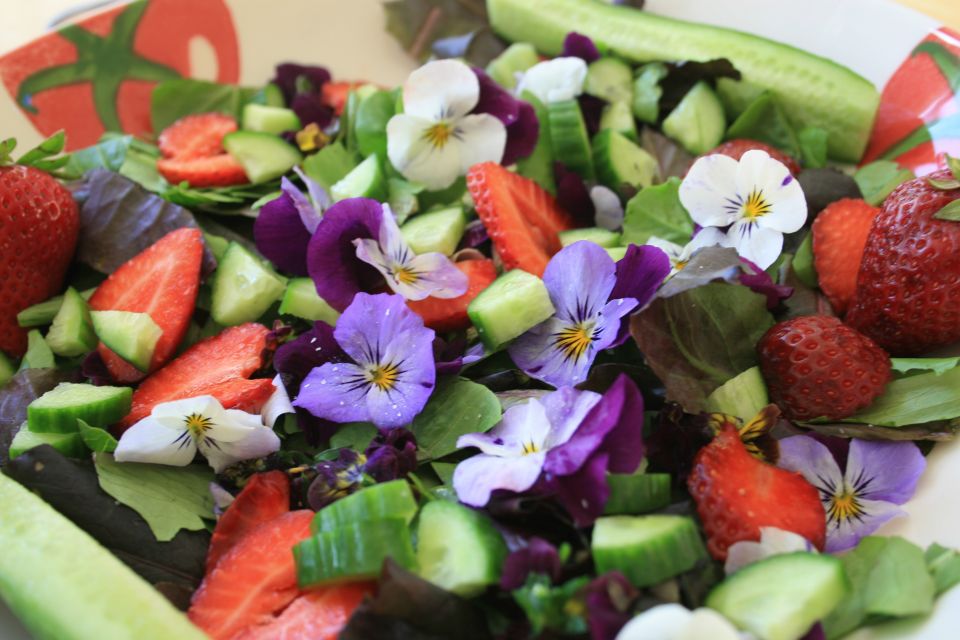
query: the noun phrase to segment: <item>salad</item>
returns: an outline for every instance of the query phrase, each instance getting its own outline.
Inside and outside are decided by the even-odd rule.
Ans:
[[[37,638],[208,638],[227,640],[582,638],[605,640],[840,638],[866,625],[930,613],[938,596],[960,582],[959,551],[876,534],[912,498],[934,442],[953,438],[960,415],[960,357],[946,355],[960,340],[960,158],[923,177],[886,160],[861,165],[880,97],[870,82],[828,60],[752,35],[661,18],[632,7],[579,0],[489,0],[437,19],[411,1],[387,4],[388,28],[422,63],[399,88],[333,78],[325,67],[284,62],[260,88],[188,79],[138,62],[158,79],[151,98],[152,137],[109,132],[94,146],[66,153],[63,132],[21,155],[10,138],[0,148],[0,593]],[[24,106],[47,81],[27,77]],[[145,4],[133,3],[120,14],[134,24]]]

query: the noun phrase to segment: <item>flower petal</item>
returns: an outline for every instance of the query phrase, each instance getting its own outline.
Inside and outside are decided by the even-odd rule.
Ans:
[[[546,441],[546,448],[550,449],[565,443],[572,437],[587,415],[602,398],[600,394],[590,391],[579,390],[572,387],[560,387],[556,391],[543,395],[540,400],[546,410],[546,419],[551,426],[549,437]]]
[[[617,635],[615,640],[676,640],[689,623],[692,617],[693,613],[680,604],[662,604],[649,609],[631,619]]]
[[[537,399],[532,398],[525,402],[511,407],[504,413],[500,422],[486,433],[473,433],[460,436],[457,442],[457,448],[476,447],[484,454],[500,457],[516,457],[528,454],[532,450],[542,450],[552,446],[552,426],[547,407]],[[559,411],[555,401],[551,406],[551,411],[555,414]]]
[[[530,489],[539,478],[546,454],[540,452],[522,456],[507,458],[480,454],[467,459],[457,465],[453,477],[453,485],[459,500],[468,506],[483,507],[489,502],[492,492],[496,490],[507,490],[520,493]]]
[[[326,363],[312,370],[304,380],[298,395],[293,401],[293,405],[307,410],[314,416],[339,423],[351,422],[370,421],[370,413],[366,400],[370,387],[363,370],[353,363]]]
[[[578,241],[564,248],[552,257],[545,270],[543,278],[555,308],[557,318],[572,323],[595,317],[607,302],[616,282],[616,264],[603,248],[589,241]]]
[[[490,114],[476,114],[466,116],[457,122],[454,132],[454,136],[459,142],[460,175],[465,175],[473,165],[485,162],[493,162],[500,163],[503,158],[507,142],[507,129],[500,120]]]
[[[827,524],[827,536],[824,551],[828,553],[835,553],[853,548],[864,537],[870,535],[891,519],[908,515],[899,506],[886,501],[864,500],[858,500],[862,513],[853,518],[845,518],[838,521],[830,519]]]
[[[306,230],[311,234],[315,231],[322,217],[320,212],[316,209],[308,196],[302,192],[288,179],[285,176],[281,178],[281,191],[290,198],[298,212],[302,223]]]
[[[283,383],[280,374],[277,374],[272,381],[275,389],[273,393],[261,409],[262,420],[265,425],[272,428],[282,415],[295,413],[295,409],[290,400],[289,396]]]
[[[765,295],[768,310],[772,310],[779,306],[780,302],[791,297],[794,291],[792,287],[777,284],[766,271],[748,260],[742,259],[743,264],[741,273],[738,278],[739,283],[750,288],[753,292]]]
[[[561,578],[562,564],[556,548],[544,539],[535,536],[530,539],[527,546],[512,551],[504,560],[500,586],[504,591],[512,591],[522,587],[530,574],[543,574],[548,576],[554,583]]]
[[[739,541],[730,546],[724,568],[727,576],[745,566],[774,555],[802,551],[814,551],[814,546],[801,536],[793,532],[784,530],[774,527],[760,527],[760,533],[761,537],[760,542],[748,541]]]
[[[403,98],[404,112],[416,117],[436,121],[461,118],[469,113],[478,103],[480,92],[479,80],[468,65],[455,60],[440,60],[427,63],[411,73],[403,87]]]
[[[781,232],[760,226],[747,219],[741,219],[734,223],[730,228],[727,234],[730,245],[736,248],[739,255],[755,264],[762,269],[766,269],[774,263],[780,255],[783,245],[783,236]]]
[[[315,368],[326,362],[341,362],[346,359],[346,355],[335,341],[332,327],[322,322],[316,322],[313,328],[303,333],[293,340],[279,346],[273,357],[273,366],[283,379],[286,388],[293,394],[297,393],[304,378]]]
[[[553,317],[529,330],[514,341],[508,348],[508,353],[516,365],[530,376],[556,387],[573,386],[585,380],[590,367],[596,357],[597,350],[592,341],[582,350],[563,347],[559,341],[562,336],[575,333],[579,330],[572,323]]]
[[[426,294],[421,297],[407,299],[422,299],[428,296],[445,299],[456,298],[466,293],[469,283],[467,275],[458,269],[448,257],[438,252],[432,252],[418,255],[411,260],[409,264],[414,273],[420,274],[418,285]]]
[[[417,344],[417,337],[410,334],[402,334],[397,336],[392,345],[384,356],[385,361],[396,363],[401,371],[391,389],[385,390],[373,386],[367,395],[366,399],[372,422],[380,428],[392,428],[407,425],[423,410],[434,388],[436,374],[432,356],[432,348],[428,340],[425,354],[422,344]]]
[[[391,163],[403,176],[409,180],[423,184],[428,190],[441,190],[453,184],[461,172],[461,146],[458,139],[451,135],[444,144],[436,145],[430,142],[428,132],[436,123],[407,113],[393,116],[387,123],[387,153]]]
[[[617,231],[622,228],[625,214],[623,205],[618,195],[608,187],[598,185],[591,188],[589,194],[594,206],[594,223],[598,227],[613,231]]]
[[[563,57],[577,57],[582,59],[587,63],[594,62],[600,58],[600,52],[592,39],[587,36],[574,32],[570,32],[565,37],[562,50],[560,55]]]
[[[713,154],[699,158],[690,169],[679,188],[679,195],[681,203],[696,223],[703,227],[724,227],[736,221],[739,216],[740,208],[738,197],[738,161],[722,154]]]
[[[517,96],[522,96],[524,91],[530,91],[542,102],[546,104],[559,101],[574,99],[582,93],[587,71],[587,64],[583,59],[576,57],[560,57],[541,62],[526,71],[518,83],[516,90]]]
[[[556,499],[572,517],[577,527],[590,526],[602,513],[611,493],[607,479],[607,471],[609,463],[609,453],[599,452],[590,457],[574,474],[562,476],[558,475],[552,476],[548,485],[555,495]]]
[[[888,442],[851,439],[845,475],[846,483],[855,489],[857,495],[869,500],[880,500],[903,505],[914,495],[918,481],[926,467],[926,460],[914,442]]]
[[[321,213],[330,207],[333,203],[330,196],[322,185],[311,178],[302,170],[300,166],[294,166],[293,170],[305,185],[307,187],[309,196],[315,209]],[[305,219],[304,224],[309,228],[308,222]],[[311,231],[311,233],[315,230],[315,226]]]
[[[139,421],[123,433],[114,452],[114,459],[119,462],[134,462],[164,464],[174,466],[185,466],[191,463],[197,451],[196,444],[185,428],[180,430],[171,429],[152,417],[148,417]]]
[[[422,358],[424,362],[417,362],[418,365],[427,363],[433,368],[432,342],[435,335],[433,331],[424,327],[422,319],[407,307],[403,298],[395,295],[358,293],[353,302],[338,320],[334,336],[341,348],[361,366],[386,364],[381,357],[398,342],[396,347],[416,354],[418,359]],[[399,341],[400,336],[411,341],[405,344]],[[404,351],[400,351],[395,354],[400,357]]]
[[[743,154],[739,160],[738,181],[740,188],[739,194],[745,195],[755,192],[761,193],[763,197],[771,206],[770,212],[757,219],[760,226],[785,233],[791,233],[800,229],[807,220],[807,206],[805,197],[799,183],[792,175],[787,167],[761,150],[751,150]]]
[[[242,439],[231,442],[218,442],[214,445],[205,441],[201,443],[199,448],[215,472],[219,473],[231,465],[242,461],[263,458],[280,449],[280,439],[271,428],[261,425],[254,428]]]
[[[694,610],[692,616],[676,640],[700,640],[706,638],[713,640],[742,640],[742,636],[733,624],[720,614],[709,608],[702,607]]]
[[[310,238],[310,232],[305,226],[295,203],[288,193],[283,193],[278,197],[266,203],[261,209],[254,223],[253,232],[257,250],[281,270],[287,273],[302,276],[307,275],[307,255]]]
[[[271,82],[279,87],[284,97],[285,102],[289,104],[299,92],[305,80],[308,85],[308,93],[319,93],[323,85],[331,80],[331,75],[325,67],[304,65],[293,63],[282,63],[275,66],[275,76]]]
[[[779,449],[780,453],[777,465],[781,468],[799,473],[816,488],[820,491],[822,499],[826,500],[836,493],[837,489],[843,486],[843,476],[833,456],[827,447],[809,436],[790,436],[779,441]]]
[[[480,99],[473,113],[487,113],[499,119],[506,128],[507,138],[506,147],[501,162],[505,165],[513,164],[517,159],[529,156],[533,152],[538,139],[540,127],[534,108],[529,103],[519,100],[493,80],[482,69],[474,68],[480,84]]]

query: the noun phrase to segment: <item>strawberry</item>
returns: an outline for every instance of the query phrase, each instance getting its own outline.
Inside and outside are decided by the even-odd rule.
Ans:
[[[431,297],[418,301],[408,301],[407,306],[420,316],[427,327],[439,331],[452,331],[466,328],[470,326],[467,308],[470,302],[493,282],[497,276],[496,269],[492,260],[482,259],[464,261],[455,263],[456,267],[468,276],[468,289],[463,295],[452,299],[443,299]]]
[[[157,169],[164,178],[172,184],[179,184],[186,181],[191,187],[219,187],[244,184],[249,181],[242,165],[229,154],[223,154],[207,157],[188,159],[175,158],[171,159],[162,158],[157,161]]]
[[[220,558],[232,548],[248,533],[263,523],[276,518],[288,512],[290,508],[290,481],[286,474],[280,471],[272,471],[253,475],[243,489],[219,519],[213,532],[206,561],[206,569],[207,575],[213,570]]]
[[[879,210],[863,200],[846,198],[834,202],[826,207],[815,219],[812,226],[814,263],[817,272],[820,287],[838,314],[843,315],[854,295],[858,274],[863,253],[870,230]]]
[[[373,593],[373,585],[369,583],[348,583],[305,593],[299,597],[273,621],[267,624],[250,627],[233,638],[234,640],[335,640],[346,625],[352,614],[365,598]]]
[[[695,456],[693,468],[687,480],[688,489],[694,499],[708,539],[707,545],[712,557],[725,561],[729,546],[740,541],[759,541],[761,527],[774,527],[797,533],[822,550],[825,541],[826,517],[818,491],[798,473],[777,468],[750,455],[733,425],[727,425]]]
[[[213,156],[224,153],[222,142],[224,136],[237,130],[237,122],[232,118],[222,113],[205,113],[184,116],[162,131],[158,139],[159,148],[165,158],[189,159]]]
[[[351,92],[369,83],[361,81],[351,82],[347,81],[339,82],[327,82],[323,84],[322,91],[322,99],[323,103],[332,108],[336,116],[342,115]]]
[[[869,337],[893,355],[919,355],[936,347],[948,345],[960,340],[960,222],[938,219],[933,216],[950,202],[960,199],[960,190],[939,190],[930,185],[926,178],[917,178],[901,185],[885,200],[868,237],[858,277],[856,292],[845,322]],[[953,176],[948,170],[927,176],[932,179],[949,180]]]
[[[551,256],[562,248],[557,232],[573,228],[574,222],[570,215],[560,208],[553,197],[535,182],[510,171],[497,163],[488,162],[472,166],[467,175],[467,185],[478,213],[506,269],[519,268],[541,277]]]
[[[769,145],[758,141],[747,139],[734,139],[723,143],[716,148],[704,155],[721,154],[739,160],[747,151],[754,150],[760,150],[764,151],[774,159],[785,165],[793,176],[798,175],[801,169],[797,160],[781,151]]]
[[[269,330],[262,325],[250,323],[226,329],[219,334],[196,343],[169,364],[146,378],[134,392],[131,411],[120,424],[121,431],[148,415],[156,404],[201,395],[213,395],[227,408],[250,409],[249,403],[245,404],[248,394],[253,392],[262,404],[266,390],[272,391],[272,382],[268,380],[245,380],[262,366]]]
[[[199,285],[203,246],[202,232],[193,228],[183,228],[171,232],[121,266],[100,285],[89,300],[90,309],[98,311],[113,310],[147,313],[163,331],[152,356],[150,370],[155,370],[167,362],[183,339],[194,311]],[[120,358],[101,343],[98,349],[110,373],[120,382],[133,382],[142,378],[144,374]]]
[[[21,356],[27,347],[26,332],[17,324],[16,315],[25,308],[43,301],[59,292],[76,246],[79,229],[79,215],[77,206],[68,190],[47,173],[32,167],[13,165],[0,167],[0,351],[5,351],[14,356]]]
[[[310,509],[290,512],[263,523],[248,533],[220,559],[213,571],[207,575],[194,595],[188,613],[190,620],[215,640],[232,638],[247,627],[272,622],[276,613],[288,606],[298,595],[296,571],[292,548],[310,535],[310,524],[315,514]]]
[[[888,355],[870,339],[832,317],[819,315],[798,317],[779,323],[766,332],[757,345],[761,368],[771,398],[783,411],[785,417],[792,420],[806,420],[823,416],[832,419],[842,419],[871,404],[883,391],[891,376],[891,364]]]

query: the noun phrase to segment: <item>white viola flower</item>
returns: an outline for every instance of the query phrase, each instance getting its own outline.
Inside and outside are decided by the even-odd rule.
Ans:
[[[416,70],[409,76],[403,88],[403,113],[393,116],[387,124],[387,154],[393,166],[407,179],[424,185],[429,190],[439,190],[449,187],[474,164],[488,161],[500,162],[505,150],[507,134],[504,124],[493,115],[469,113],[478,105],[480,94],[479,79],[465,63],[452,60],[430,62]]]
[[[775,262],[782,249],[784,233],[792,233],[803,227],[807,217],[807,205],[802,189],[787,167],[761,150],[751,150],[742,155],[739,161],[721,154],[708,155],[696,161],[681,184],[679,194],[681,202],[696,223],[703,227],[727,228],[726,234],[731,246],[736,248],[740,256],[765,269]]]
[[[295,410],[279,374],[272,381],[275,389],[273,393],[261,409],[262,420],[265,426],[273,428],[281,415],[295,413]]]
[[[445,298],[455,298],[464,294],[468,287],[468,278],[448,257],[438,252],[415,254],[405,240],[388,205],[383,205],[383,213],[378,240],[364,238],[354,240],[357,258],[373,266],[382,274],[391,290],[409,300],[422,300],[428,297]]]
[[[742,640],[743,637],[729,621],[717,612],[706,608],[701,608],[691,611],[679,604],[662,604],[647,610],[631,619],[616,636],[616,640],[703,640],[708,638],[712,640]]]
[[[684,268],[696,252],[704,248],[717,246],[726,247],[731,245],[726,234],[719,229],[712,227],[703,228],[690,242],[683,246],[652,235],[645,244],[657,247],[666,253],[671,263],[671,276]]]
[[[218,473],[235,462],[263,457],[278,450],[281,441],[271,428],[264,425],[262,417],[242,411],[224,409],[218,400],[211,396],[199,396],[155,405],[149,416],[139,421],[123,433],[113,455],[118,462],[137,462],[184,466],[190,464],[198,450]]]
[[[519,80],[516,89],[516,95],[522,97],[523,92],[528,91],[545,104],[567,100],[571,100],[582,94],[587,72],[587,64],[583,59],[576,57],[560,57],[541,62],[528,69]]]
[[[811,552],[816,553],[816,548],[802,536],[793,532],[773,527],[760,527],[760,541],[739,541],[729,547],[727,559],[724,566],[725,572],[729,575],[746,566],[772,556],[781,554],[797,552]]]

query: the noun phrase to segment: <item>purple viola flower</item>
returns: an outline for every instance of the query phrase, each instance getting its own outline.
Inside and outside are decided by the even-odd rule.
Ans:
[[[617,339],[620,331],[621,319],[638,306],[638,300],[631,297],[611,299],[610,295],[616,284],[616,264],[602,247],[587,241],[579,241],[566,247],[552,257],[546,268],[543,278],[556,311],[554,316],[520,336],[507,350],[518,367],[530,376],[557,387],[575,385],[586,379],[589,370],[598,352],[611,346]]]
[[[529,156],[536,146],[540,130],[539,121],[532,105],[525,101],[517,99],[492,79],[481,69],[473,67],[473,71],[479,80],[480,91],[479,100],[472,113],[487,113],[499,119],[506,127],[507,139],[503,157],[501,161],[502,165],[511,165],[521,158]]]
[[[365,460],[364,456],[351,449],[345,448],[339,450],[337,460],[323,461],[313,466],[312,471],[315,475],[307,490],[306,497],[307,504],[314,510],[319,510],[332,503],[362,488]]]
[[[554,171],[557,193],[557,202],[563,210],[571,214],[578,224],[585,226],[593,225],[595,218],[595,205],[585,181],[580,175],[570,170],[561,162],[554,162]]]
[[[827,446],[808,436],[793,436],[780,441],[780,458],[777,466],[802,474],[819,492],[827,515],[827,526],[825,550],[831,553],[853,548],[861,538],[871,534],[887,521],[906,514],[898,507],[913,497],[917,483],[925,468],[926,462],[918,447],[913,442],[884,442],[853,439],[850,443],[846,465],[843,471]]]
[[[444,375],[456,375],[465,366],[478,361],[484,357],[484,351],[482,343],[478,343],[468,348],[466,346],[466,338],[462,336],[448,342],[438,336],[435,340],[433,347],[437,373]]]
[[[619,632],[633,616],[632,604],[640,594],[620,571],[611,571],[595,578],[585,587],[583,596],[587,611],[587,620],[592,640],[613,640]]]
[[[740,274],[738,278],[740,284],[748,287],[754,292],[765,296],[767,308],[773,311],[782,301],[791,297],[794,291],[792,287],[777,284],[768,273],[746,258],[741,258],[742,265]]]
[[[434,388],[436,374],[432,348],[434,331],[424,327],[422,320],[407,307],[402,297],[384,294],[373,295],[358,293],[339,319],[333,333],[336,342],[352,361],[325,363],[311,370],[304,380],[294,404],[321,418],[335,422],[372,422],[380,428],[391,428],[408,424],[422,410]]]
[[[532,537],[526,546],[511,552],[504,561],[500,584],[501,588],[506,591],[511,591],[523,587],[530,574],[542,574],[548,576],[552,583],[556,584],[560,580],[562,568],[562,562],[555,546],[540,537]]]
[[[630,244],[627,248],[625,255],[616,264],[616,283],[610,295],[610,299],[627,298],[635,298],[638,302],[636,312],[643,310],[653,299],[658,289],[671,271],[670,260],[666,253],[655,247]],[[623,320],[616,340],[612,343],[611,347],[621,346],[629,337],[629,323]]]
[[[281,270],[299,276],[307,276],[307,252],[310,239],[322,219],[324,210],[330,207],[331,201],[323,187],[295,168],[307,187],[309,193],[304,195],[286,176],[281,179],[281,195],[263,206],[254,224],[254,238],[258,251],[267,258]]]
[[[577,57],[582,59],[589,64],[600,58],[600,53],[596,45],[590,37],[575,32],[571,32],[565,37],[561,54],[561,57]]]
[[[283,63],[276,66],[273,82],[279,87],[284,97],[285,102],[298,116],[303,127],[314,122],[321,128],[328,127],[333,118],[333,110],[322,102],[322,86],[331,80],[330,72],[323,67],[302,65],[294,63]]]
[[[383,276],[391,290],[409,300],[422,300],[428,297],[434,297],[446,299],[459,297],[465,293],[468,287],[468,279],[465,273],[459,270],[447,256],[438,252],[419,254],[414,253],[402,236],[393,214],[387,205],[383,205],[383,213],[377,240],[362,237],[354,240],[357,258],[377,269]]]
[[[405,477],[417,469],[417,449],[416,438],[412,432],[402,427],[380,431],[365,451],[366,461],[364,472],[371,476],[376,482],[385,482]]]

